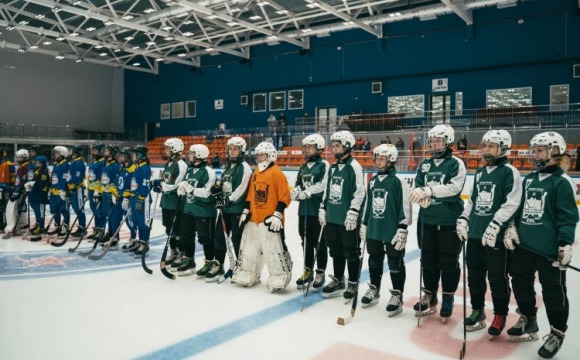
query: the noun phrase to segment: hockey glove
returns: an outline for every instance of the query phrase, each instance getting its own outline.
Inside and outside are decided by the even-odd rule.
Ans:
[[[346,228],[346,231],[352,231],[356,229],[357,225],[358,213],[356,210],[351,209],[347,211],[345,222],[344,224]]]
[[[152,189],[154,192],[159,193],[162,191],[161,186],[161,179],[155,179],[157,180],[153,180],[152,185]]]
[[[492,220],[489,224],[484,233],[482,240],[482,245],[486,247],[486,245],[490,247],[495,248],[497,237],[501,229],[500,225],[494,220]]]
[[[560,270],[565,270],[567,265],[571,262],[572,256],[572,246],[570,245],[566,245],[564,246],[560,246],[559,249],[558,260],[553,262],[552,265],[555,267],[560,267]]]
[[[60,190],[59,193],[59,195],[62,201],[66,201],[69,195],[64,190]]]
[[[456,224],[456,231],[458,236],[461,241],[466,241],[468,238],[468,221],[465,217],[461,217],[457,219]]]
[[[391,242],[391,245],[393,245],[395,250],[400,251],[404,250],[406,244],[408,232],[408,229],[398,228],[396,233],[393,238]]]
[[[98,204],[101,203],[102,197],[101,193],[97,191],[96,190],[93,194],[93,198],[94,202]]]
[[[431,198],[432,196],[432,189],[429,187],[418,187],[420,188],[416,188],[411,192],[410,197],[411,202],[419,204],[422,201],[427,198]]]
[[[215,185],[210,188],[210,190],[211,194],[215,197],[219,196],[218,195],[222,194],[222,187],[218,185]]]
[[[112,205],[116,205],[118,201],[118,197],[113,194],[111,194],[111,201]]]
[[[30,181],[26,183],[25,183],[24,187],[25,187],[26,192],[31,192],[34,186],[35,182],[36,181]]]
[[[276,211],[274,214],[268,217],[264,220],[264,224],[268,226],[268,230],[271,232],[278,233],[282,230],[283,226],[282,221],[282,215],[280,212]]]
[[[427,198],[425,198],[419,202],[419,206],[423,208],[428,208],[431,204],[431,198],[429,197]]]
[[[290,194],[291,200],[295,201],[299,199],[298,198],[302,190],[300,186],[295,186]]]
[[[242,214],[240,215],[239,228],[242,229],[249,221],[251,217],[251,215],[249,211],[249,209],[244,209]]]
[[[318,218],[319,222],[321,226],[326,226],[327,222],[326,221],[326,213],[325,209],[321,209],[323,208],[319,209]]]
[[[514,250],[516,246],[520,244],[520,242],[516,227],[515,226],[512,221],[507,228],[504,234],[504,244],[506,248],[510,250]]]
[[[188,184],[188,182],[187,181],[183,181],[179,183],[177,187],[177,192],[178,196],[185,196],[187,193],[186,187]]]
[[[19,188],[16,188],[16,189],[12,194],[9,199],[9,200],[13,202],[17,202],[20,197],[21,193]]]
[[[128,198],[124,198],[122,201],[122,210],[125,212],[129,210],[129,200]]]
[[[359,234],[361,241],[366,241],[367,227],[367,225],[363,224],[362,223],[359,230]]]
[[[309,199],[312,195],[312,194],[309,190],[305,190],[301,192],[298,197],[299,200],[304,200]]]
[[[135,204],[135,211],[141,213],[139,212],[143,212],[144,208],[144,200],[138,198],[136,203]]]

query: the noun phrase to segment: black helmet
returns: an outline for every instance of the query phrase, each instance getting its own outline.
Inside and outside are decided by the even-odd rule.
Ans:
[[[37,144],[32,144],[34,145],[30,145],[28,148],[29,151],[34,151],[37,156],[40,155],[42,155],[42,146]]]
[[[118,152],[119,152],[119,147],[117,145],[113,145],[109,144],[104,147],[104,149],[109,149],[109,151],[110,155],[114,158],[116,157]]]
[[[146,146],[142,145],[136,145],[132,150],[136,155],[137,159],[147,158],[148,150]]]
[[[79,145],[72,145],[74,146],[70,146],[70,148],[72,152],[73,156],[75,154],[81,156],[79,155],[83,155],[84,151],[84,147]]]
[[[125,156],[125,161],[130,161],[131,159],[131,155],[132,149],[129,147],[122,147],[118,152],[116,156],[123,155]]]
[[[96,143],[91,146],[91,152],[93,149],[97,149],[99,151],[99,155],[103,156],[103,153],[105,146],[103,143]]]

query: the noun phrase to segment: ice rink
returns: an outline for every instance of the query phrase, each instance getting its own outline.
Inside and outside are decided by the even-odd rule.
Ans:
[[[346,326],[337,326],[337,318],[348,316],[350,308],[342,298],[323,299],[320,293],[309,292],[304,312],[300,311],[303,301],[302,290],[296,290],[295,281],[302,273],[303,259],[297,227],[297,203],[293,202],[286,212],[287,243],[294,261],[292,282],[285,291],[271,294],[263,283],[248,289],[227,282],[221,284],[207,283],[193,276],[179,277],[174,281],[165,278],[159,270],[159,260],[166,241],[158,209],[152,232],[152,248],[147,262],[154,272],[152,276],[144,272],[139,260],[120,251],[111,251],[101,260],[93,261],[66,250],[77,243],[71,242],[60,248],[43,243],[33,243],[16,238],[0,241],[0,359],[180,359],[184,358],[221,359],[437,359],[458,358],[463,342],[462,311],[463,285],[457,290],[453,317],[443,325],[438,315],[422,318],[419,328],[412,307],[419,297],[419,251],[417,245],[415,224],[411,227],[406,256],[407,276],[403,314],[388,319],[385,309],[389,296],[390,281],[386,264],[379,305],[365,309],[358,307],[353,321]],[[538,312],[540,341],[529,343],[510,343],[505,332],[495,340],[489,342],[486,330],[468,333],[466,359],[537,359],[536,354],[549,330],[543,304],[540,299]],[[569,327],[564,344],[556,359],[576,359],[580,351],[580,344],[574,341],[580,336],[578,273],[568,270],[568,280],[571,309]],[[367,291],[368,271],[366,253],[359,298]],[[517,321],[515,302],[512,298],[508,327]],[[486,309],[488,327],[493,319],[489,295]],[[198,243],[196,253],[198,268],[204,258]],[[84,240],[79,250],[92,246]],[[128,237],[128,231],[123,229],[123,244]],[[330,259],[327,273],[333,273]],[[264,267],[263,280],[268,275]]]

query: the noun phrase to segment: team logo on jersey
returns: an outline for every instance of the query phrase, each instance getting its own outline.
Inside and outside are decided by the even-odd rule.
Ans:
[[[224,176],[224,180],[225,179],[222,183],[222,191],[226,194],[231,194],[233,189],[231,188],[233,188],[231,180],[228,176],[227,180]]]
[[[495,189],[496,185],[490,182],[486,182],[477,184],[477,190],[478,192],[476,200],[475,209],[475,214],[481,216],[488,216],[493,214],[489,213],[492,207],[495,194]]]
[[[91,182],[92,182],[96,180],[96,176],[93,170],[91,169],[89,169],[88,177],[88,181]]]
[[[63,174],[63,179],[68,182],[69,180],[70,182],[71,178],[70,172],[67,171],[67,172]]]
[[[131,180],[130,187],[131,191],[136,191],[138,188],[138,184],[135,178],[132,178]]]
[[[254,202],[257,207],[260,208],[265,206],[267,202],[269,189],[269,185],[264,182],[255,182],[254,185]]]
[[[124,189],[124,177],[120,176],[119,175],[118,182],[118,189],[120,190]]]
[[[543,189],[539,188],[530,188],[526,189],[525,198],[522,214],[522,221],[529,225],[541,225],[542,223],[540,221],[544,213],[545,201],[547,194]]]
[[[189,203],[190,203],[194,202],[195,198],[193,190],[192,192],[187,194],[186,198],[186,202]],[[187,179],[188,183],[195,189],[197,186],[198,180],[196,179]]]
[[[372,194],[372,210],[373,218],[379,219],[384,217],[388,195],[387,191],[383,189],[373,189]]]
[[[163,175],[163,179],[166,184],[173,184],[173,178],[172,174],[168,172],[164,172]]]
[[[429,173],[425,174],[425,186],[432,187],[444,184],[445,175],[440,172],[432,172],[434,173]],[[432,199],[431,205],[435,205],[440,204],[442,203],[435,198],[432,198]]]
[[[58,183],[58,178],[57,174],[54,174],[54,172],[51,176],[51,184],[53,185],[57,185]]]
[[[104,173],[103,173],[101,177],[101,181],[102,185],[108,185],[110,182],[110,177],[109,179],[108,174]]]
[[[329,201],[332,205],[333,204],[337,205],[342,203],[343,184],[344,180],[342,177],[336,176],[338,177],[333,177],[332,176],[330,186]]]
[[[27,170],[27,177],[28,181],[32,181],[34,177],[34,172],[33,170],[29,170],[28,172]]]
[[[314,182],[314,178],[312,174],[303,174],[302,178],[302,182],[305,187],[307,188],[311,186],[312,186],[313,182]]]
[[[430,169],[430,164],[428,163],[424,163],[426,164],[422,164],[421,168],[421,172],[426,173],[428,173]]]

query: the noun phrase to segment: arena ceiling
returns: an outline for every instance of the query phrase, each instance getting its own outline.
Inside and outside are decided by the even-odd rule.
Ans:
[[[499,11],[505,7],[516,6],[520,0],[323,0],[86,0],[0,0],[0,49],[41,54],[65,61],[87,62],[153,73],[157,73],[160,61],[171,62],[200,67],[204,56],[227,54],[244,59],[250,59],[252,47],[261,44],[275,45],[281,43],[291,43],[298,51],[309,49],[311,36],[323,37],[337,32],[357,29],[367,32],[377,38],[387,37],[382,30],[382,24],[415,19],[432,20],[445,15],[457,16],[470,26],[473,22],[472,11],[482,7],[494,7]]]

